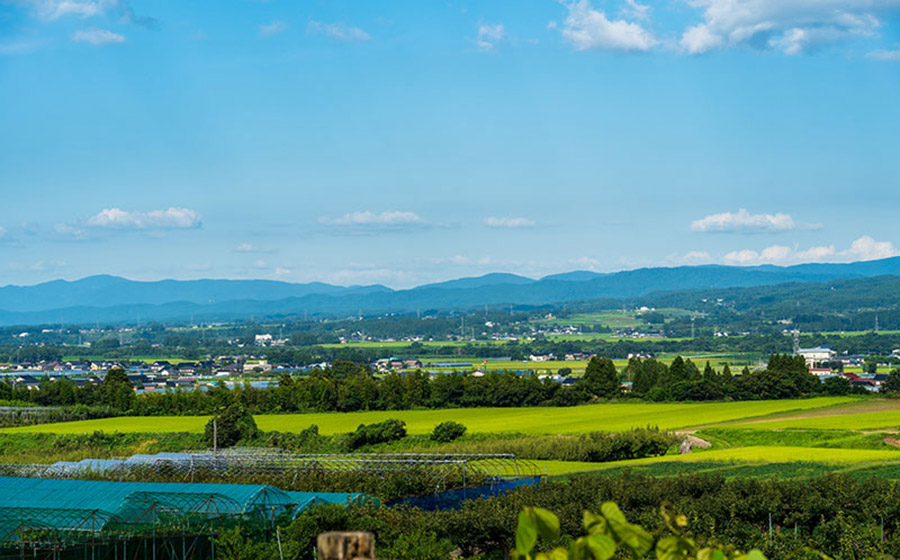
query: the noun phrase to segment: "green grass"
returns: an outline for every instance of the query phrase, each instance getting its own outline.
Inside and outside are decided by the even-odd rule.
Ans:
[[[696,435],[712,442],[717,447],[777,446],[832,448],[855,449],[882,449],[895,450],[900,460],[900,449],[888,446],[884,441],[884,434],[876,433],[860,433],[847,430],[801,430],[797,429],[777,430],[753,430],[734,428],[713,427],[699,431]]]
[[[759,430],[812,429],[852,430],[856,431],[877,430],[900,430],[900,410],[863,413],[797,418],[740,424],[734,424],[735,428]]]
[[[596,431],[622,431],[637,427],[655,426],[665,430],[670,430],[764,416],[789,411],[799,411],[839,405],[857,400],[845,397],[824,397],[816,399],[719,403],[677,403],[673,404],[615,403],[563,408],[489,408],[294,414],[256,416],[259,428],[266,431],[296,432],[316,423],[323,435],[353,431],[359,424],[378,422],[392,418],[405,420],[410,434],[428,434],[440,421],[453,420],[465,424],[471,433],[504,433],[515,432],[529,434],[580,433]],[[8,433],[87,433],[95,431],[144,432],[202,431],[208,417],[124,417],[4,429]]]
[[[892,450],[844,449],[813,448],[786,446],[753,446],[746,447],[701,451],[683,455],[670,455],[659,458],[651,458],[612,462],[600,464],[600,469],[668,462],[688,463],[697,462],[773,463],[812,462],[831,464],[850,464],[900,460],[900,453]]]
[[[675,474],[700,471],[721,472],[727,476],[738,476],[742,474],[765,475],[780,475],[792,470],[795,475],[821,474],[839,469],[880,467],[885,469],[890,465],[899,464],[891,470],[900,476],[900,452],[884,450],[832,449],[779,446],[755,446],[751,447],[704,451],[688,454],[601,463],[550,461],[529,461],[522,464],[534,465],[539,474],[558,475],[588,472],[604,473],[631,470],[656,474]],[[809,465],[820,465],[815,470]]]

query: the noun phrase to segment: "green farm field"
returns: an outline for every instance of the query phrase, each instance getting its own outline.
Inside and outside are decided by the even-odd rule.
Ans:
[[[794,430],[839,430],[860,432],[871,431],[880,431],[895,432],[900,431],[900,399],[865,399],[828,408],[798,412],[777,413],[767,418],[738,420],[728,424],[728,428],[767,431]]]
[[[266,431],[295,432],[316,423],[323,435],[353,431],[360,424],[378,422],[392,418],[405,420],[410,434],[427,434],[439,423],[450,419],[465,424],[471,433],[507,433],[514,432],[530,434],[580,433],[596,431],[622,431],[637,427],[656,426],[661,429],[672,430],[787,413],[798,413],[857,402],[853,397],[823,397],[814,399],[720,403],[686,403],[664,404],[628,403],[599,404],[565,408],[493,408],[293,414],[256,416],[258,427]],[[124,417],[11,428],[2,431],[8,433],[90,433],[95,431],[132,433],[139,432],[201,432],[208,417]]]
[[[531,461],[540,474],[557,475],[610,470],[618,470],[668,464],[672,464],[676,472],[682,472],[676,465],[687,465],[685,470],[689,470],[692,463],[713,463],[719,468],[772,464],[805,463],[813,463],[839,469],[863,465],[874,466],[900,463],[900,450],[833,449],[777,446],[753,446],[749,447],[703,451],[682,455],[670,455],[659,457],[602,463],[594,463],[555,461]]]

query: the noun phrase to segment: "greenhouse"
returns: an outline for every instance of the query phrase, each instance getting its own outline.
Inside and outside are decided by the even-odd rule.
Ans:
[[[282,516],[293,517],[313,504],[344,504],[366,500],[362,494],[287,492],[268,485],[236,484],[127,482],[8,477],[0,477],[0,549],[37,554],[38,550],[48,552],[50,557],[56,557],[64,551],[79,547],[84,551],[80,558],[125,557],[130,540],[133,549],[135,540],[147,548],[149,539],[152,550],[145,557],[172,558],[209,557],[212,553],[210,535],[220,529],[238,525],[251,529],[267,530]],[[180,546],[172,543],[180,538]]]

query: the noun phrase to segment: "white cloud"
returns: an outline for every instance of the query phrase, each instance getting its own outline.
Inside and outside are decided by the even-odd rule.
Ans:
[[[778,49],[787,54],[796,55],[849,39],[874,37],[881,24],[877,15],[900,6],[899,0],[687,0],[690,5],[703,11],[701,23],[690,27],[682,34],[681,45],[687,53],[700,54],[721,47],[743,45],[766,49]]]
[[[793,230],[796,226],[793,219],[789,214],[751,214],[745,209],[741,209],[736,213],[723,213],[711,215],[692,222],[691,231],[702,232],[756,233],[765,232],[775,232]]]
[[[879,242],[869,236],[863,236],[853,242],[849,251],[845,252],[845,254],[859,260],[874,260],[893,257],[900,255],[900,251],[895,248],[892,243],[887,241]]]
[[[156,210],[148,212],[129,212],[117,208],[105,209],[87,220],[88,226],[111,229],[134,229],[149,230],[172,229],[184,229],[199,228],[201,224],[201,217],[196,211],[185,208],[172,207],[165,210]]]
[[[241,243],[234,248],[235,252],[246,253],[270,253],[273,252],[269,249],[264,249],[254,245],[250,243],[245,242]]]
[[[630,17],[636,19],[643,20],[648,18],[651,9],[649,5],[644,5],[640,4],[634,0],[626,0],[626,5],[622,8],[621,12],[623,16]]]
[[[869,236],[863,236],[853,242],[849,248],[838,252],[833,245],[827,246],[815,246],[804,250],[775,244],[760,251],[746,249],[729,252],[723,256],[723,263],[746,266],[765,264],[787,265],[802,263],[831,262],[851,262],[875,260],[900,256],[900,251],[890,241],[877,241]]]
[[[125,36],[105,29],[88,29],[84,30],[78,30],[72,33],[70,37],[73,42],[86,42],[94,45],[117,44],[124,43],[126,40]]]
[[[327,23],[316,21],[310,21],[307,29],[308,33],[315,34],[321,34],[336,40],[345,42],[362,41],[367,41],[371,39],[370,35],[363,30],[357,27],[350,26],[340,22],[336,23]]]
[[[7,229],[2,226],[0,226],[0,239],[5,238],[8,234],[8,233]]]
[[[875,50],[870,52],[866,54],[866,58],[877,60],[892,62],[900,62],[900,49],[896,50]]]
[[[490,266],[494,264],[494,260],[488,256],[483,256],[476,259],[465,256],[466,255],[457,254],[450,257],[433,257],[426,260],[427,264],[431,265],[435,265],[443,267],[449,265],[463,266],[474,265],[481,267]]]
[[[710,253],[703,251],[692,250],[682,255],[670,255],[667,260],[671,263],[679,265],[693,265],[710,264],[716,261]]]
[[[394,210],[377,213],[369,211],[360,211],[348,213],[338,218],[321,217],[318,222],[346,234],[369,234],[381,232],[406,231],[413,229],[430,227],[429,224],[414,212]]]
[[[647,30],[638,24],[624,20],[610,20],[603,11],[594,9],[589,0],[578,0],[565,4],[568,12],[560,30],[563,37],[577,50],[596,50],[648,51],[659,43],[657,39]],[[554,21],[549,27],[558,28]]]
[[[569,260],[569,263],[583,270],[598,271],[601,263],[598,259],[591,257],[585,256]]]
[[[12,0],[13,3],[17,3],[30,8],[35,17],[44,21],[52,21],[70,17],[84,19],[107,16],[111,12],[116,15],[121,23],[133,24],[148,28],[154,29],[159,26],[159,21],[152,17],[136,14],[127,0]]]
[[[405,211],[387,211],[376,213],[369,211],[359,211],[348,213],[337,219],[320,218],[320,222],[335,225],[399,225],[420,224],[424,222],[416,213]]]
[[[271,23],[267,25],[259,25],[258,28],[259,34],[264,37],[270,37],[281,33],[287,30],[287,25],[285,22],[276,20]]]
[[[66,17],[74,17],[87,18],[104,15],[108,9],[118,6],[118,0],[24,0],[24,4],[30,7],[39,19],[50,21]]]
[[[78,238],[84,238],[84,231],[80,228],[76,226],[68,224],[55,224],[54,229],[55,233],[62,236]]]
[[[505,38],[505,30],[503,24],[498,24],[494,25],[480,25],[478,29],[476,41],[477,46],[482,50],[489,51],[493,50],[496,44]]]
[[[681,45],[688,53],[695,54],[703,53],[723,46],[724,40],[721,36],[714,33],[708,25],[700,24],[687,29],[682,36]]]
[[[533,227],[537,224],[533,221],[523,217],[495,217],[491,216],[484,219],[484,225],[494,228],[528,228]]]

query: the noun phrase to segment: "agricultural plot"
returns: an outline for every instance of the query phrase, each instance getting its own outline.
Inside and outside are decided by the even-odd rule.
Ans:
[[[808,410],[795,413],[786,413],[774,415],[770,418],[750,419],[735,422],[731,427],[741,429],[773,431],[793,429],[814,430],[888,431],[900,431],[900,401],[889,399],[878,399],[876,400],[866,400],[818,410]]]
[[[597,431],[622,431],[641,427],[654,426],[667,430],[753,418],[792,411],[814,410],[855,402],[853,397],[824,397],[813,399],[724,403],[677,403],[671,404],[617,403],[561,408],[542,407],[532,408],[491,408],[296,414],[276,415],[260,415],[255,418],[259,428],[266,431],[296,432],[316,424],[323,435],[353,431],[359,425],[395,418],[405,421],[410,434],[427,434],[439,423],[450,419],[465,424],[471,433],[506,433],[515,432],[529,434],[583,433]],[[12,428],[3,431],[10,433],[90,433],[95,431],[114,432],[200,432],[209,418],[203,417],[123,417]]]
[[[895,465],[895,476],[900,474],[900,450],[829,449],[781,446],[754,446],[752,447],[712,450],[682,455],[676,455],[602,463],[551,461],[531,461],[540,474],[559,475],[593,472],[621,472],[629,470],[651,474],[675,474],[707,470],[716,472],[729,470],[755,476],[765,474],[758,469],[766,465],[782,465],[776,472],[786,470],[797,471],[802,464],[807,467],[796,475],[818,474],[851,468]]]

